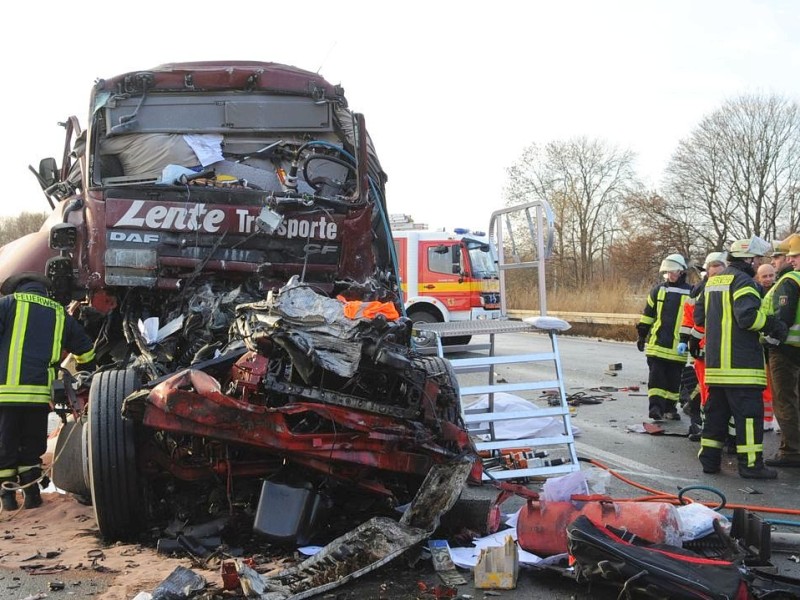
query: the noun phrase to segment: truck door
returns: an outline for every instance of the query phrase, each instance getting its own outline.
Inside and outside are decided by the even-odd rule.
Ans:
[[[462,254],[460,242],[447,240],[449,241],[420,241],[419,282],[419,294],[423,296],[432,296],[436,298],[446,306],[454,320],[469,319],[470,301],[470,280],[469,275],[465,270],[467,262]],[[462,311],[468,311],[464,315]]]

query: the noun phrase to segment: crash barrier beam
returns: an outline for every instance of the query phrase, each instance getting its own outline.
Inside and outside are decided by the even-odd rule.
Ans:
[[[571,323],[595,324],[606,325],[629,325],[637,323],[641,315],[637,314],[613,313],[595,313],[581,312],[551,311],[547,313],[548,316],[562,319]],[[540,311],[528,310],[521,310],[513,309],[507,311],[507,316],[514,319],[523,319],[529,317],[541,315]]]

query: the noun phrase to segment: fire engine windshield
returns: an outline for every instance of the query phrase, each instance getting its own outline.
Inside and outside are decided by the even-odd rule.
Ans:
[[[463,241],[467,247],[473,276],[477,278],[489,279],[498,277],[496,264],[488,244],[477,240],[465,239]]]

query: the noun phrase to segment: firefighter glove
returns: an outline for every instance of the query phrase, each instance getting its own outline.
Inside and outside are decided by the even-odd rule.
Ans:
[[[700,346],[700,340],[696,338],[690,337],[687,344],[689,353],[693,358],[702,358],[702,350]]]
[[[688,348],[688,344],[685,342],[680,342],[677,347],[677,351],[679,355],[685,355],[687,352]]]
[[[644,352],[645,348],[645,338],[643,337],[639,337],[636,343],[637,348],[640,352]]]
[[[788,335],[788,326],[779,318],[774,315],[769,315],[762,332],[771,344],[773,339],[777,342],[776,345],[785,341]]]

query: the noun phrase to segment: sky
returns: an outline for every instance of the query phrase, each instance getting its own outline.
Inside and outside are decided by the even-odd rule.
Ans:
[[[5,34],[0,38],[5,142],[0,149],[7,182],[0,215],[50,209],[29,167],[47,156],[61,157],[64,135],[57,123],[75,114],[86,127],[90,89],[95,80],[171,62],[236,59],[284,63],[315,72],[344,87],[351,109],[365,114],[366,124],[388,177],[387,198],[390,213],[404,213],[432,227],[487,229],[492,212],[503,208],[506,171],[529,145],[582,136],[601,139],[637,154],[636,171],[648,188],[657,189],[665,166],[680,140],[726,100],[750,93],[776,94],[800,101],[800,3],[785,0],[575,0],[512,2],[439,1],[370,2],[357,0],[276,2],[272,0],[176,3],[60,2],[44,0],[19,4],[6,11]]]

